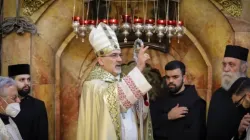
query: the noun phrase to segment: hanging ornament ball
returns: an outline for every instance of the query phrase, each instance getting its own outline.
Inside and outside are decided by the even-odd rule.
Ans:
[[[184,31],[183,27],[179,25],[178,24],[175,28],[176,32],[179,33],[177,32],[183,33]]]
[[[94,28],[96,23],[95,20],[88,20],[88,32],[89,32]]]
[[[85,32],[81,32],[79,35],[81,38],[82,42],[84,42],[84,39],[86,35]]]
[[[76,28],[80,25],[79,21],[74,21],[72,24],[73,29],[74,28]]]
[[[174,26],[172,25],[168,25],[168,31],[167,29],[168,37],[172,37],[175,33],[176,30]]]
[[[143,33],[139,30],[138,29],[135,33],[135,35],[139,38],[142,34]]]
[[[118,29],[118,28],[117,24],[111,24],[110,27],[113,31],[117,31]]]
[[[158,32],[157,34],[158,38],[162,38],[164,35],[162,32]]]
[[[122,33],[125,37],[129,35],[129,32],[126,30],[125,29]]]
[[[80,34],[79,32],[79,36],[83,38],[86,36],[84,35],[86,35],[84,31],[83,30]]]
[[[80,25],[79,27],[79,31],[80,33],[83,32],[87,31],[87,26],[83,24],[84,25]]]
[[[144,22],[146,22],[146,25],[144,25],[144,28],[146,32],[149,31],[153,31],[155,29],[153,25],[154,25],[154,20],[152,19],[148,19]]]
[[[128,23],[123,23],[121,27],[123,31],[124,30],[130,30],[130,24]]]

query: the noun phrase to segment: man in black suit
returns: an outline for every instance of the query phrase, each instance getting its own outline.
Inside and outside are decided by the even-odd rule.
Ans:
[[[18,93],[20,97],[21,100],[20,105],[21,110],[19,114],[14,118],[13,118],[18,127],[23,139],[26,140],[48,140],[48,121],[47,114],[44,102],[33,97],[29,95],[30,91],[31,82],[30,81],[30,66],[27,64],[20,64],[16,65],[10,65],[8,68],[8,75],[16,81],[18,89]]]

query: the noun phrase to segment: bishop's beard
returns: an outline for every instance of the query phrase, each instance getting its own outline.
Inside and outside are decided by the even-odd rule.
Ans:
[[[221,84],[222,88],[223,88],[227,91],[229,90],[232,85],[238,78],[242,77],[240,72],[223,72],[222,75]]]

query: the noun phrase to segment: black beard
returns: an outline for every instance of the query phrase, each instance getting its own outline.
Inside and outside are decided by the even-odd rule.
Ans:
[[[19,96],[24,97],[26,97],[30,92],[30,88],[29,86],[28,90],[23,90],[25,89],[18,90],[18,92]]]
[[[182,83],[178,86],[171,83],[167,85],[167,86],[169,93],[173,94],[174,95],[181,89],[184,83],[182,80]],[[173,87],[169,88],[170,85],[174,85],[176,87]]]

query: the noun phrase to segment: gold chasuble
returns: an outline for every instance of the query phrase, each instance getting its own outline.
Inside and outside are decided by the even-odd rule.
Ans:
[[[142,111],[139,110],[139,100],[143,100],[143,96],[151,89],[151,85],[147,81],[140,71],[135,67],[128,75],[119,80],[115,77],[98,66],[95,66],[88,77],[84,83],[80,101],[80,105],[78,123],[77,136],[77,140],[119,140],[123,139],[121,133],[121,114],[129,109],[131,109],[135,112],[136,124],[138,131],[138,139],[149,140],[153,139],[152,127],[151,123],[150,114],[148,107],[143,104]],[[143,117],[139,117],[141,112]],[[140,133],[144,133],[141,138]],[[140,122],[144,122],[142,123],[140,127]]]

